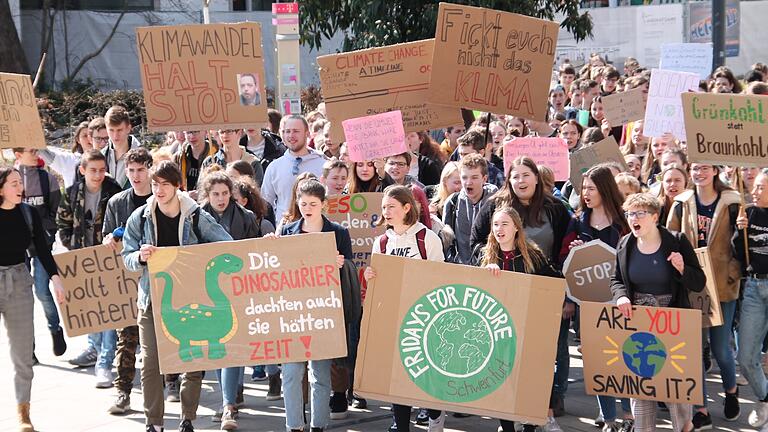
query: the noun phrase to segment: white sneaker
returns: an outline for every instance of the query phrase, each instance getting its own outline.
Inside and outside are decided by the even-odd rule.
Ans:
[[[753,427],[760,427],[768,423],[768,402],[757,402],[756,409],[751,412],[748,418],[748,423]]]
[[[563,431],[559,425],[554,417],[549,417],[548,416],[546,425],[543,426],[542,429],[545,432],[563,432]]]
[[[441,411],[440,416],[436,419],[429,419],[428,427],[427,432],[443,432],[444,428],[445,418],[445,411]]]
[[[111,370],[104,368],[98,368],[95,370],[96,382],[96,388],[102,389],[111,388],[113,385],[113,375]]]

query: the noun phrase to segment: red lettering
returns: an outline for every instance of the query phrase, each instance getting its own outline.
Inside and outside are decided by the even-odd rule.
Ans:
[[[661,334],[668,333],[672,335],[678,335],[680,331],[680,311],[664,310],[657,310],[645,309],[648,316],[651,321],[649,331],[654,333]]]
[[[253,348],[251,353],[250,360],[256,361],[261,360],[269,361],[285,359],[290,356],[289,343],[292,342],[292,338],[286,338],[277,340],[249,342],[249,345]]]

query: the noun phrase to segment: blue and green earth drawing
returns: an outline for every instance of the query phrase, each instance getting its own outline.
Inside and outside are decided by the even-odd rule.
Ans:
[[[637,332],[627,338],[622,347],[623,360],[627,367],[634,373],[639,376],[646,378],[650,378],[660,373],[667,359],[667,353],[666,348],[662,342],[655,335],[645,332]]]

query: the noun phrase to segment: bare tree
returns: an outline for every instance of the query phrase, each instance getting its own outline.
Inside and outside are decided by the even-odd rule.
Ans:
[[[23,48],[19,39],[16,27],[11,14],[10,5],[8,0],[0,0],[0,42],[0,71],[7,72],[29,74],[29,68]]]

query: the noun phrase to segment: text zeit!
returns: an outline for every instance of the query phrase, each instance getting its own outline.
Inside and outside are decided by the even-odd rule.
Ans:
[[[414,57],[426,57],[425,45],[421,44],[413,46],[393,48],[385,51],[381,51],[361,52],[346,56],[341,56],[336,59],[336,68],[341,69],[365,67],[370,65],[379,64],[387,62],[395,62]]]

